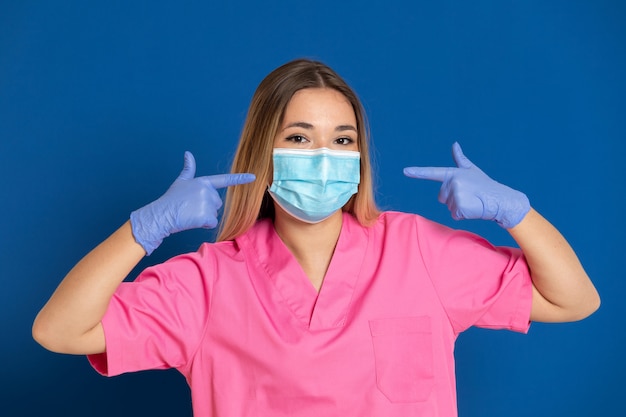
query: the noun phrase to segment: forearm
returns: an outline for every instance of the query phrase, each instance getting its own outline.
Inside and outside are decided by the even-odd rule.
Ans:
[[[94,353],[93,351],[104,350],[104,341],[100,322],[106,311],[109,302],[117,287],[145,255],[144,249],[136,243],[131,230],[130,221],[126,223],[82,259],[66,276],[36,318],[33,327],[33,335],[37,341],[50,350],[66,353]]]
[[[597,292],[574,251],[559,231],[532,208],[519,224],[508,230],[522,250],[524,254],[530,269],[534,288],[531,321],[560,322],[580,320],[593,313],[599,306],[600,300]]]

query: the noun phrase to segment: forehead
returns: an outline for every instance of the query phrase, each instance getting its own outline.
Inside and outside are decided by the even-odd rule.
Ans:
[[[335,89],[327,88],[309,88],[298,90],[291,98],[285,109],[283,120],[285,122],[293,121],[296,119],[311,119],[322,118],[328,120],[340,119],[344,123],[348,122],[355,123],[356,117],[351,103],[344,95]]]

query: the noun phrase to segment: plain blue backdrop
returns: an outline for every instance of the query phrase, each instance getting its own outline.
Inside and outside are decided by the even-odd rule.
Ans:
[[[184,150],[195,153],[200,176],[228,171],[251,95],[259,82],[270,70],[295,57],[312,57],[329,63],[359,92],[370,117],[376,163],[378,200],[382,208],[415,212],[452,226],[478,232],[496,244],[514,245],[507,233],[491,222],[453,221],[445,207],[437,202],[438,184],[404,178],[402,168],[409,165],[451,165],[450,146],[457,139],[470,159],[497,180],[527,193],[534,207],[555,224],[571,242],[604,299],[600,311],[585,321],[568,324],[533,324],[528,335],[473,329],[460,336],[456,349],[460,417],[541,416],[623,416],[626,361],[623,255],[626,130],[626,8],[621,1],[326,1],[109,1],[105,2],[4,0],[0,4],[0,281],[1,366],[0,414],[10,416],[191,416],[189,389],[176,371],[150,371],[107,379],[94,373],[84,357],[58,355],[44,350],[30,338],[32,320],[68,270],[85,254],[126,220],[131,211],[161,195],[181,170]],[[140,268],[195,248],[214,234],[207,231],[190,231],[169,238]]]

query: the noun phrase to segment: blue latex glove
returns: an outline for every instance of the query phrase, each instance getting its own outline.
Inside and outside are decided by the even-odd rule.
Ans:
[[[404,169],[404,174],[410,178],[426,179],[442,182],[438,199],[442,203],[447,205],[454,219],[475,219],[494,220],[502,227],[508,229],[514,227],[523,219],[530,209],[530,204],[526,195],[493,180],[469,160],[463,153],[459,144],[455,142],[452,148],[453,157],[457,167],[408,167]]]
[[[255,180],[254,174],[227,174],[199,177],[195,178],[196,164],[193,155],[189,152],[185,152],[183,169],[178,177],[166,192],[157,200],[131,213],[130,217],[133,234],[136,240],[145,250],[148,256],[160,245],[163,239],[173,233],[196,228],[213,228],[217,226],[217,211],[222,205],[222,201],[216,189],[223,188],[234,185],[248,183]]]

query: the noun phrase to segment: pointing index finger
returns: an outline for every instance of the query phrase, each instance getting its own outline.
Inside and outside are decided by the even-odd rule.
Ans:
[[[403,170],[404,174],[408,177],[419,179],[423,179],[436,181],[443,182],[449,177],[450,171],[454,168],[444,167],[408,167]]]
[[[204,180],[209,182],[215,189],[225,188],[231,186],[249,183],[255,180],[256,178],[254,174],[246,173],[238,173],[236,174],[221,174],[203,177]]]

